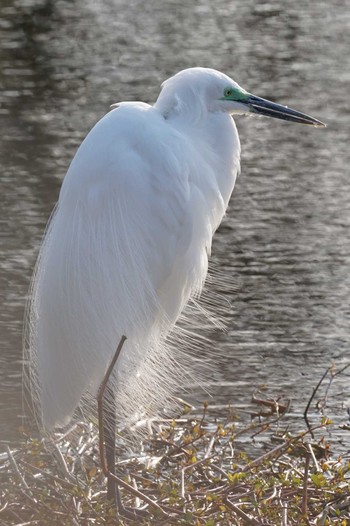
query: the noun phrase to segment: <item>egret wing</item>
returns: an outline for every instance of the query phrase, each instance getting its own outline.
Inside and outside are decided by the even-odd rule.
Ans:
[[[48,427],[67,421],[86,389],[96,390],[120,338],[123,334],[132,336],[136,343],[152,332],[151,327],[166,326],[165,319],[172,317],[173,323],[188,293],[183,282],[177,282],[176,297],[167,305],[162,305],[162,290],[168,279],[174,287],[173,270],[186,252],[192,240],[191,216],[188,212],[190,199],[189,168],[182,154],[183,142],[175,131],[166,127],[163,119],[151,107],[141,104],[118,108],[102,119],[93,129],[82,144],[73,160],[63,183],[58,204],[45,238],[34,281],[33,302],[31,321],[31,344],[36,353],[44,421]]]

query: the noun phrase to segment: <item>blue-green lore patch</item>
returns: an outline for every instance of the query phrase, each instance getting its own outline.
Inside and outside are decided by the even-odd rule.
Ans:
[[[251,95],[242,88],[236,88],[232,86],[227,86],[224,90],[223,96],[221,100],[235,101],[240,102],[246,102],[250,96]]]

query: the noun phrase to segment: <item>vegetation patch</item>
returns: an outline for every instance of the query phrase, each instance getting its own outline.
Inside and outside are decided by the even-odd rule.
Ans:
[[[258,394],[252,398],[258,410],[253,412],[251,422],[246,426],[227,408],[225,418],[216,419],[207,403],[196,415],[185,405],[184,414],[175,420],[163,419],[153,422],[153,433],[142,446],[142,452],[135,456],[125,450],[125,445],[118,452],[117,474],[132,490],[122,488],[123,502],[126,506],[146,510],[145,518],[126,519],[119,517],[114,506],[106,501],[106,480],[101,471],[97,426],[92,423],[79,423],[65,433],[57,433],[49,440],[27,439],[23,448],[12,451],[8,449],[0,458],[0,526],[7,526],[82,526],[143,524],[209,526],[223,525],[286,526],[294,525],[345,526],[350,525],[350,463],[331,452],[325,436],[332,421],[323,416],[314,428],[306,425],[303,433],[288,433],[288,403],[264,398]],[[256,447],[257,437],[264,435],[264,453]],[[126,444],[121,436],[120,444]]]

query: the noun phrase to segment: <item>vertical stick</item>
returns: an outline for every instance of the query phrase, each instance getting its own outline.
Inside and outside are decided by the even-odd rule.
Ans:
[[[303,481],[303,490],[302,503],[302,507],[301,512],[303,517],[307,518],[308,504],[308,477],[310,461],[311,456],[309,452],[306,454],[305,467]]]

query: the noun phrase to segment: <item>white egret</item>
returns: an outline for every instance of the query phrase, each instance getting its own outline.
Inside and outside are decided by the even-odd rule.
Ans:
[[[156,402],[169,392],[176,360],[166,344],[185,305],[201,292],[207,273],[212,237],[224,215],[239,171],[240,159],[240,143],[232,114],[257,114],[317,126],[324,126],[320,121],[301,113],[250,94],[227,76],[213,69],[191,68],[180,72],[163,83],[159,97],[153,106],[140,102],[124,102],[119,104],[96,124],[79,147],[66,175],[42,245],[33,281],[28,323],[29,359],[32,365],[31,378],[35,386],[43,427],[50,428],[67,424],[82,399],[88,393],[95,395],[122,335],[127,337],[109,385],[116,398],[117,413],[122,418]]]

